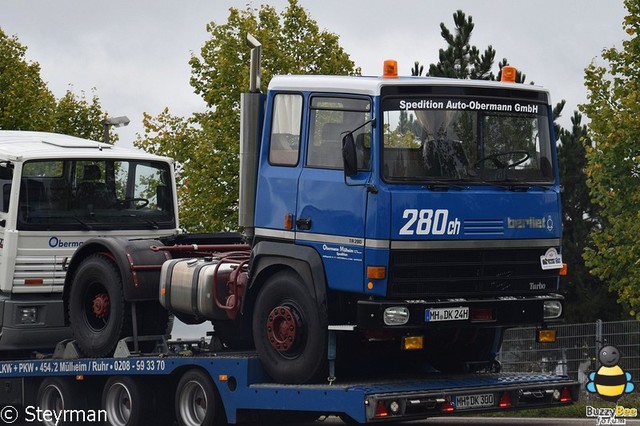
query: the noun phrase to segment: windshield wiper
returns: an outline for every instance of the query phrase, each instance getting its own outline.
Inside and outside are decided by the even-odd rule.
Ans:
[[[78,217],[74,215],[75,216],[70,216],[74,219],[79,223],[86,229],[84,230],[93,230],[94,228],[89,224]]]
[[[460,179],[440,179],[436,180],[429,180],[426,186],[429,190],[436,191],[447,191],[451,189],[463,190],[465,187],[457,183],[461,181]]]
[[[539,184],[531,183],[514,179],[507,178],[502,180],[484,180],[481,182],[491,185],[495,185],[500,187],[506,190],[516,192],[525,192],[529,190],[534,188],[541,189],[545,191],[550,190],[550,187]]]
[[[47,216],[48,219],[66,219],[70,218],[75,220],[76,221],[81,225],[84,230],[93,230],[94,228],[89,224],[75,215],[66,215],[64,216]]]

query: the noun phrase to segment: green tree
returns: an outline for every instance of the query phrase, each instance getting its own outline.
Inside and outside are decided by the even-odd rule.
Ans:
[[[100,123],[104,116],[99,99],[94,91],[89,101],[83,91],[80,96],[75,95],[69,88],[62,98],[58,100],[55,113],[55,124],[53,130],[57,133],[67,134],[98,141],[102,140],[103,136],[103,128]],[[110,133],[110,141],[114,142],[118,140],[118,135],[114,133]]]
[[[262,89],[265,90],[270,78],[277,74],[353,74],[358,72],[348,55],[340,45],[337,35],[319,29],[318,25],[295,0],[289,0],[288,7],[280,14],[271,6],[264,5],[257,9],[249,8],[242,10],[231,8],[225,24],[211,23],[206,27],[211,37],[203,46],[199,56],[193,56],[190,61],[192,69],[191,84],[207,105],[207,110],[188,119],[173,117],[166,111],[155,119],[148,118],[145,123],[159,125],[160,133],[149,127],[144,136],[136,141],[136,146],[164,155],[175,154],[177,162],[182,165],[181,176],[185,186],[180,199],[182,223],[190,231],[205,231],[237,228],[238,173],[240,93],[248,89],[250,52],[246,44],[246,33],[252,33],[263,44]],[[185,150],[177,149],[175,144],[187,143],[189,148]]]
[[[588,102],[580,106],[581,111],[590,119],[589,132],[590,139],[585,140],[588,162],[586,170],[592,199],[600,210],[599,223],[593,230],[594,247],[586,250],[585,257],[592,273],[608,283],[611,290],[617,292],[619,302],[627,302],[636,318],[640,320],[640,190],[640,91],[640,3],[633,0],[626,0],[625,5],[628,11],[623,26],[630,38],[623,41],[621,49],[613,48],[605,49],[601,54],[607,65],[590,64],[585,71],[585,84],[588,90]]]
[[[27,61],[25,55],[27,48],[20,43],[16,36],[7,36],[0,28],[0,129],[11,130],[27,130],[50,131],[98,140],[102,139],[102,126],[99,121],[105,114],[102,110],[99,99],[95,93],[89,102],[84,94],[77,96],[69,89],[61,99],[57,100],[40,76],[40,65],[36,62]]]
[[[499,64],[499,70],[497,76],[492,73],[496,52],[490,44],[482,53],[477,47],[470,44],[472,33],[475,25],[471,16],[467,16],[462,10],[458,10],[453,15],[455,29],[453,33],[448,29],[444,23],[440,24],[442,38],[447,42],[447,49],[439,49],[439,63],[429,65],[428,76],[466,79],[499,80],[501,76],[501,68],[509,63],[505,57]],[[417,60],[411,71],[414,76],[421,76],[424,69]],[[516,82],[524,83],[526,76],[517,70]]]
[[[431,64],[429,68],[429,75],[434,76],[467,79],[465,78],[478,79],[488,79],[493,80],[494,76],[491,71],[496,52],[490,44],[482,55],[476,46],[470,46],[471,34],[475,25],[471,16],[467,17],[460,9],[453,14],[453,18],[455,27],[455,33],[453,33],[446,27],[444,23],[440,23],[441,35],[448,45],[446,49],[439,49],[439,62],[436,64]]]
[[[0,129],[31,130],[37,129],[52,130],[55,123],[55,117],[56,101],[54,96],[40,76],[40,65],[34,62],[29,62],[25,59],[26,47],[21,45],[16,36],[7,36],[0,28]]]
[[[585,169],[587,165],[586,154],[583,141],[589,144],[587,126],[582,123],[582,116],[578,111],[574,111],[571,130],[561,129],[557,130],[561,142],[558,148],[559,169],[561,183],[565,190],[562,195],[563,229],[563,259],[569,266],[567,276],[563,278],[563,292],[566,298],[566,307],[565,318],[572,323],[592,321],[596,319],[617,320],[623,316],[622,307],[616,303],[616,298],[602,281],[590,274],[583,258],[585,247],[592,247],[590,235],[598,225],[599,209],[590,200]]]
[[[203,170],[203,161],[193,147],[206,147],[206,141],[202,141],[205,132],[198,128],[193,118],[188,119],[170,114],[168,108],[166,108],[155,118],[145,112],[143,122],[145,132],[144,139],[139,138],[135,143],[150,152],[161,153],[166,156],[176,159],[176,183],[182,224],[188,226],[192,229],[203,230],[205,225],[204,221],[208,220],[208,215],[200,210],[201,200],[207,198],[206,187],[202,185],[193,185],[190,180],[204,181],[208,170],[205,163]]]

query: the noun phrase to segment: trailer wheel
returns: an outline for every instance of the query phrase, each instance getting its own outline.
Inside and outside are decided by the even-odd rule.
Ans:
[[[220,398],[211,377],[205,372],[199,369],[192,369],[185,372],[178,383],[175,396],[175,413],[177,422],[181,426],[190,426],[213,425],[219,422],[224,423],[224,415]]]
[[[117,268],[108,258],[101,254],[95,254],[90,256],[81,263],[73,279],[68,305],[71,328],[81,351],[86,355],[92,357],[108,356],[112,353],[121,338],[131,334],[131,311],[124,299],[121,277]]]
[[[142,381],[137,381],[128,376],[113,376],[107,381],[103,389],[102,400],[102,407],[106,411],[108,424],[114,426],[129,426],[143,424],[151,420],[150,406],[152,402],[150,398],[151,394]]]
[[[253,320],[253,333],[255,346],[264,368],[271,377],[280,383],[307,383],[318,379],[326,363],[327,353],[327,331],[326,316],[321,314],[319,306],[297,274],[287,271],[272,276],[262,287],[257,297]]]
[[[64,410],[81,410],[85,408],[85,397],[69,378],[58,377],[45,378],[40,385],[37,394],[37,407],[42,410],[53,413],[60,413]],[[69,423],[56,422],[55,416],[49,420],[43,419],[44,426],[55,426]]]

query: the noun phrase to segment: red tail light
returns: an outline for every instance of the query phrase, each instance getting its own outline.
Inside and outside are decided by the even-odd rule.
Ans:
[[[453,412],[455,409],[455,407],[451,401],[445,401],[441,406],[441,411],[446,413],[447,412]]]
[[[512,405],[512,401],[508,392],[504,392],[501,397],[499,402],[498,406],[502,408],[507,408],[511,406]]]
[[[560,398],[560,402],[571,402],[572,400],[572,396],[570,391],[569,388],[565,387],[564,387],[561,393]]]
[[[387,417],[389,414],[387,409],[383,401],[378,401],[376,405],[375,416],[376,417]]]

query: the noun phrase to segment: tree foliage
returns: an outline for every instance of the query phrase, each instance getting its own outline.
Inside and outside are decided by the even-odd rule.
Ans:
[[[446,27],[444,23],[440,24],[442,38],[447,42],[447,49],[439,49],[439,62],[436,64],[431,64],[429,68],[429,75],[434,76],[455,78],[488,79],[493,80],[495,77],[491,71],[496,52],[490,44],[482,55],[479,49],[475,46],[470,45],[471,35],[475,25],[471,16],[467,17],[460,9],[453,14],[453,18],[455,27],[455,33],[453,33]]]
[[[99,99],[94,92],[91,100],[87,100],[84,94],[77,96],[69,89],[63,97],[57,100],[40,76],[40,65],[36,62],[27,61],[25,57],[27,48],[21,44],[16,36],[8,36],[0,28],[0,129],[11,130],[29,130],[50,131],[98,140],[102,139],[102,126],[99,120],[105,115],[102,110]]]
[[[16,130],[31,130],[36,129],[51,130],[55,123],[55,117],[56,101],[54,96],[40,76],[40,67],[37,63],[25,61],[26,46],[21,45],[16,36],[9,37],[0,28],[0,128]]]
[[[242,10],[230,8],[227,22],[222,24],[210,23],[207,27],[210,37],[200,50],[200,56],[192,56],[190,63],[192,70],[191,84],[207,105],[207,110],[186,119],[171,116],[166,110],[156,118],[147,117],[145,137],[135,142],[137,146],[162,155],[172,155],[182,167],[180,179],[184,186],[180,199],[182,223],[190,231],[207,231],[237,228],[237,218],[240,93],[248,89],[250,52],[246,44],[246,33],[252,33],[263,45],[262,75],[261,89],[265,91],[271,76],[278,74],[352,74],[358,72],[349,56],[340,45],[337,35],[320,29],[317,24],[295,0],[289,0],[288,7],[279,14],[272,6],[264,5],[257,9],[249,8]],[[176,144],[186,144],[188,149],[177,148]]]
[[[640,72],[640,3],[632,0],[625,0],[628,13],[624,20],[624,28],[630,37],[622,43],[622,49],[613,48],[605,49],[601,54],[607,65],[590,64],[585,71],[585,84],[588,90],[588,102],[579,107],[590,118],[589,133],[590,139],[585,140],[588,162],[586,169],[592,200],[600,209],[600,222],[592,233],[595,246],[584,253],[592,273],[609,283],[609,287],[618,294],[619,301],[629,303],[633,314],[640,320],[640,193]]]
[[[441,35],[447,44],[446,49],[439,49],[439,63],[429,65],[428,76],[466,79],[491,80],[500,79],[502,66],[509,64],[505,57],[499,64],[499,70],[496,76],[492,71],[494,64],[496,52],[491,45],[487,46],[483,52],[471,43],[472,32],[475,27],[472,17],[465,14],[461,9],[452,14],[455,28],[452,33],[444,23],[440,23]],[[424,68],[416,61],[412,70],[412,75],[417,76],[422,75]],[[517,70],[516,82],[524,83],[526,76]]]
[[[55,123],[53,131],[57,133],[67,134],[98,141],[103,138],[103,128],[100,122],[104,118],[105,114],[102,109],[99,99],[94,91],[90,100],[88,99],[83,91],[80,96],[75,94],[69,89],[62,98],[58,99],[55,115]],[[115,134],[110,134],[109,141],[117,141],[119,135]]]
[[[590,200],[585,171],[587,164],[584,142],[589,145],[587,126],[582,123],[582,115],[575,110],[571,120],[572,126],[570,130],[564,129],[557,130],[561,142],[558,148],[559,169],[561,184],[565,189],[562,195],[563,229],[563,259],[569,266],[567,276],[563,278],[563,290],[566,300],[566,308],[565,317],[568,322],[588,322],[596,319],[609,320],[619,320],[622,316],[622,307],[616,304],[616,299],[601,280],[590,274],[583,258],[583,253],[586,247],[593,247],[590,235],[598,224],[599,208]]]

